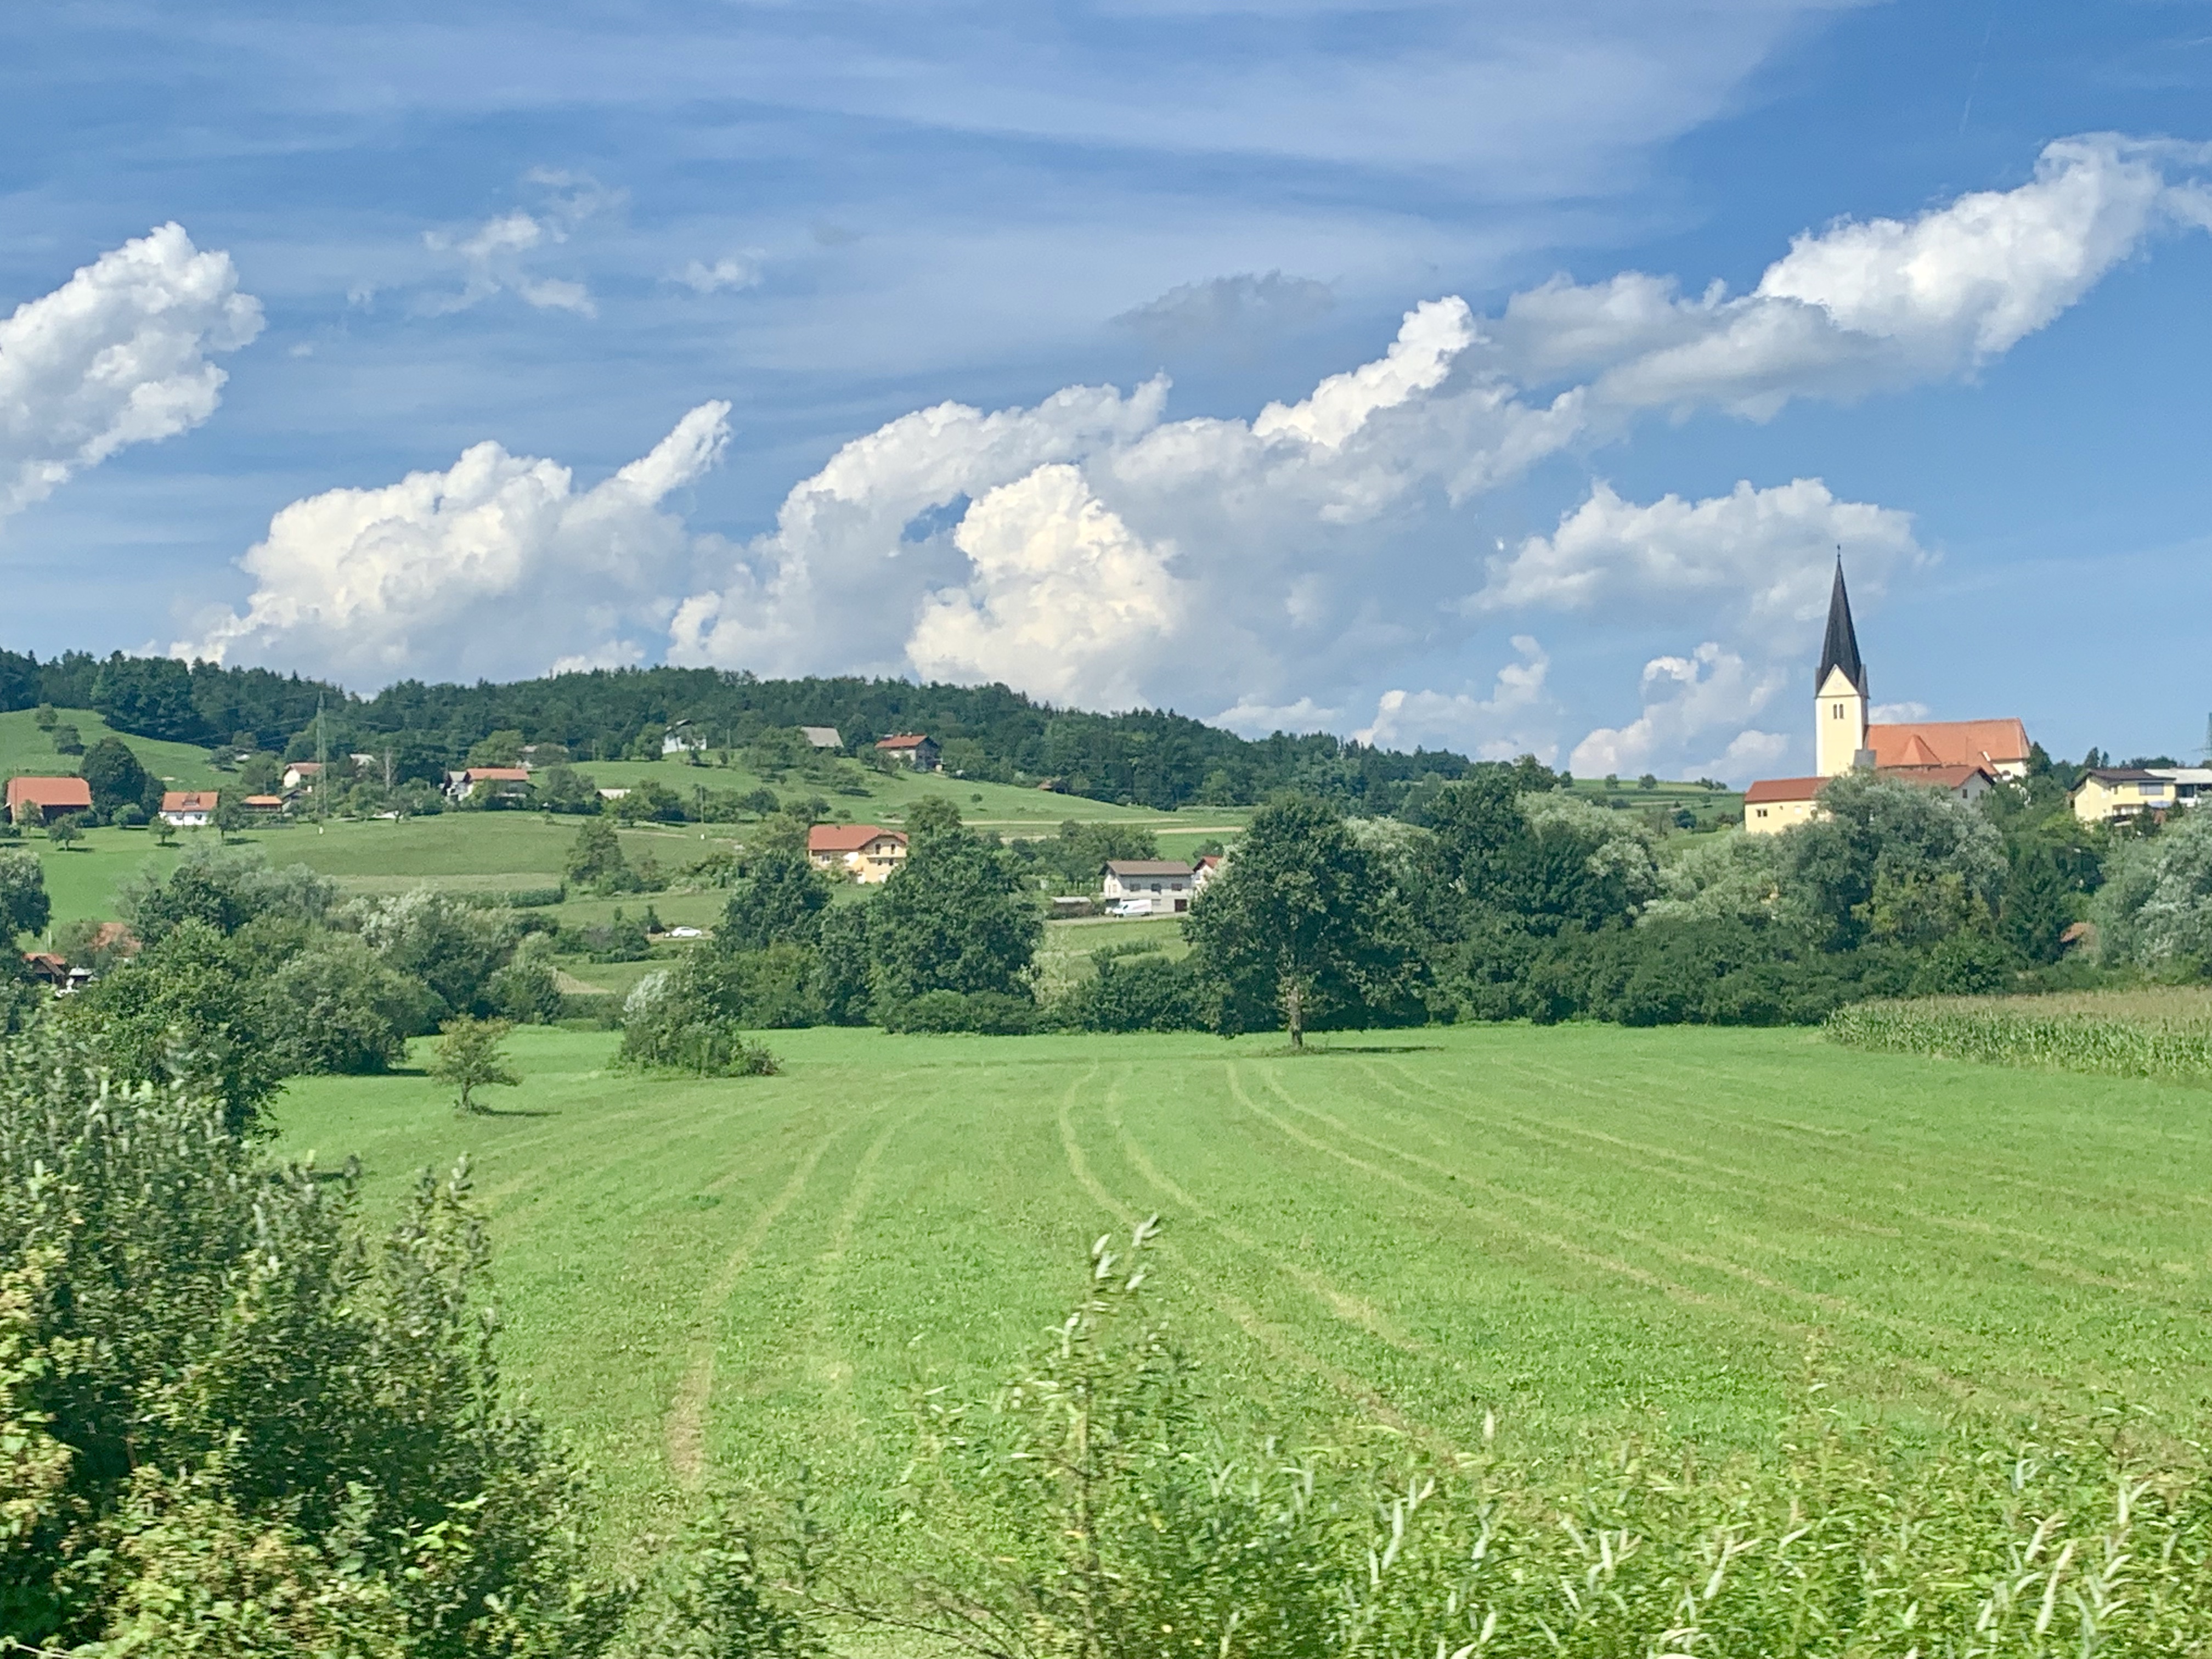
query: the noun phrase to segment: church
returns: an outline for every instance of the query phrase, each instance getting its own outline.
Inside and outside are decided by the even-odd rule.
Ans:
[[[1975,800],[2002,779],[2022,778],[2027,771],[2029,744],[2023,724],[2016,719],[1869,724],[1869,679],[1858,648],[1840,557],[1837,563],[1821,657],[1815,676],[1815,776],[1759,781],[1752,784],[1744,797],[1744,829],[1750,834],[1777,834],[1816,815],[1818,791],[1829,779],[1846,771],[1865,769]]]

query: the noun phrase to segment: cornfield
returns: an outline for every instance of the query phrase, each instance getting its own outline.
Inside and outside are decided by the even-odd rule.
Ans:
[[[2127,992],[2002,998],[1940,998],[1869,1001],[1845,1006],[1830,1017],[1824,1029],[1830,1040],[1850,1046],[2021,1066],[2044,1067],[2118,1076],[2212,1079],[2212,992],[2172,987]]]

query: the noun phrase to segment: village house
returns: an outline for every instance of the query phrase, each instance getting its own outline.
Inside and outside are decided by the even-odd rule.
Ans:
[[[873,825],[816,824],[809,830],[807,851],[811,861],[819,869],[848,871],[861,884],[872,884],[884,882],[907,856],[908,842],[904,832],[884,830]]]
[[[56,996],[72,994],[91,983],[94,975],[88,969],[70,966],[63,957],[52,953],[27,952],[23,958],[28,977],[34,981],[50,986]]]
[[[241,804],[250,812],[267,816],[279,816],[286,811],[288,803],[283,796],[276,794],[256,794],[244,797]]]
[[[890,736],[878,740],[873,746],[878,752],[903,763],[916,771],[927,772],[937,770],[939,763],[939,746],[927,735],[908,733]]]
[[[662,756],[687,755],[696,750],[702,750],[708,745],[705,731],[687,719],[672,723],[665,732],[662,745]]]
[[[290,792],[310,788],[317,781],[323,769],[321,763],[307,761],[287,763],[282,778],[282,786],[285,791]]]
[[[20,776],[9,780],[4,800],[9,819],[18,825],[40,825],[52,817],[92,809],[93,803],[88,785],[82,776]]]
[[[2023,724],[2016,719],[1869,724],[1869,679],[1858,647],[1840,560],[1836,568],[1821,659],[1815,677],[1815,773],[1813,776],[1756,781],[1745,793],[1743,827],[1748,834],[1778,834],[1818,815],[1818,793],[1832,777],[1863,769],[1942,791],[1969,802],[1978,800],[2001,780],[2026,776],[2030,747]]]
[[[2075,817],[2084,823],[2108,823],[2148,812],[2160,815],[2176,806],[2194,806],[2212,792],[2212,768],[2095,768],[2087,772],[2069,796]]]
[[[216,792],[183,791],[167,791],[162,796],[160,815],[166,823],[178,828],[204,828],[213,821],[218,799]]]
[[[504,768],[478,767],[448,772],[447,794],[457,803],[466,799],[481,787],[487,795],[520,796],[528,793],[530,770],[526,767]]]
[[[1188,911],[1194,890],[1194,872],[1191,866],[1182,861],[1115,860],[1105,861],[1103,871],[1103,897],[1108,905],[1129,915],[1139,904],[1149,914],[1175,914]]]
[[[1194,896],[1203,891],[1219,872],[1223,865],[1223,857],[1218,854],[1201,856],[1193,866],[1192,884]]]

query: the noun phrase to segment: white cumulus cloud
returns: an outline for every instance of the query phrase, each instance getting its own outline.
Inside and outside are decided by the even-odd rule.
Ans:
[[[1624,727],[1593,729],[1573,750],[1568,765],[1577,775],[1637,775],[1653,770],[1673,775],[1713,775],[1731,781],[1742,778],[1787,752],[1789,738],[1745,726],[1745,722],[1767,705],[1787,682],[1786,670],[1772,665],[1756,665],[1717,642],[1706,641],[1687,656],[1657,657],[1646,664],[1642,675],[1643,712]],[[1736,729],[1715,750],[1715,738],[1732,727]]]
[[[1517,659],[1498,669],[1490,696],[1393,688],[1380,696],[1371,724],[1352,734],[1358,742],[1382,748],[1446,747],[1484,759],[1505,760],[1529,752],[1547,762],[1556,754],[1556,745],[1530,719],[1556,712],[1546,686],[1551,660],[1534,637],[1522,634],[1511,640]]]
[[[200,640],[179,643],[177,653],[218,659],[238,655],[380,683],[408,673],[532,675],[556,661],[631,662],[643,654],[636,633],[659,634],[674,602],[661,585],[684,571],[692,541],[682,521],[661,507],[667,495],[706,473],[726,442],[727,404],[714,402],[695,408],[649,453],[588,490],[576,490],[570,470],[551,460],[513,455],[495,441],[471,446],[447,471],[419,472],[381,489],[337,489],[286,506],[240,563],[256,584],[244,612],[214,618]]]
[[[1477,612],[1519,611],[1535,606],[1578,611],[1632,606],[1642,616],[1673,606],[1710,617],[1717,611],[1755,627],[1808,622],[1825,614],[1832,561],[1842,548],[1858,591],[1877,594],[1895,573],[1924,562],[1907,513],[1867,503],[1838,501],[1820,480],[1803,478],[1763,490],[1741,481],[1730,495],[1690,502],[1671,494],[1650,505],[1626,501],[1603,482],[1547,536],[1534,536],[1489,562],[1489,580],[1468,603]]]
[[[1172,549],[1149,546],[1091,494],[1079,468],[1054,463],[988,492],[965,513],[951,538],[975,572],[969,586],[930,595],[908,642],[908,657],[923,675],[948,679],[1009,678],[1046,697],[1064,701],[1078,695],[1112,707],[1134,702],[1152,654],[1174,639],[1189,618],[1188,596],[1169,569]]]
[[[258,301],[239,291],[237,273],[227,252],[198,250],[182,228],[172,222],[100,256],[54,292],[21,304],[0,326],[0,520],[44,498],[74,475],[131,444],[156,441],[199,425],[215,411],[227,376],[211,357],[247,345],[262,329]]]

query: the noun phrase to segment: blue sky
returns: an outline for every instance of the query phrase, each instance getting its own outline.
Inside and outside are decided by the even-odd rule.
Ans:
[[[1091,707],[1157,702],[1258,732],[1279,723],[1504,754],[1528,747],[1580,770],[1759,775],[1802,769],[1824,563],[1844,541],[1876,698],[1953,718],[2018,713],[2054,751],[2194,750],[2212,696],[2185,628],[2210,597],[2212,19],[2202,5],[1350,4],[1334,0],[1137,0],[1092,5],[362,5],[343,20],[219,3],[22,5],[0,14],[0,475],[1,642],[20,648],[182,648],[374,684],[667,658],[777,672],[856,670],[988,679]]]

